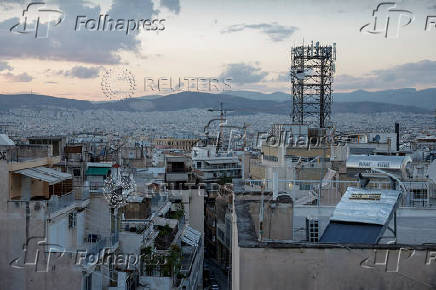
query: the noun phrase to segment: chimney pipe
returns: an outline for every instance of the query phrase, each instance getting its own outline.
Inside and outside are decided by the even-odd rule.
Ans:
[[[399,123],[396,122],[395,125],[396,141],[396,151],[399,152],[400,142],[400,130]]]

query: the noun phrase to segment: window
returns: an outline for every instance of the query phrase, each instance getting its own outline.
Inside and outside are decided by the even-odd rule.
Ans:
[[[414,199],[421,200],[427,199],[427,190],[425,189],[412,189],[413,197]]]
[[[92,274],[88,274],[90,275],[85,276],[84,285],[84,289],[87,290],[92,290]]]
[[[276,156],[268,155],[264,155],[264,160],[266,160],[274,162],[278,162],[278,157]]]
[[[77,177],[81,176],[81,172],[80,168],[76,168],[74,169],[73,170],[73,176]]]
[[[76,227],[77,221],[77,216],[76,212],[73,212],[69,214],[69,219],[68,217],[69,223],[69,228],[71,229]]]
[[[307,241],[312,243],[314,242],[318,242],[319,240],[319,221],[317,218],[307,217],[306,218],[306,237]]]

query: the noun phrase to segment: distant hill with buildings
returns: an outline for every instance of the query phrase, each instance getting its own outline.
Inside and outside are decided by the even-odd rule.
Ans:
[[[255,99],[228,94],[213,94],[197,92],[181,92],[173,94],[151,98],[147,97],[133,98],[120,101],[102,102],[94,102],[54,97],[43,95],[30,94],[0,95],[0,111],[21,108],[37,109],[46,108],[69,108],[79,110],[94,110],[103,109],[117,111],[142,111],[146,112],[155,111],[174,111],[195,108],[204,109],[217,108],[220,102],[224,103],[226,108],[242,114],[259,113],[290,114],[290,98],[283,100],[270,100],[268,96],[280,97],[280,93],[268,94],[256,93]],[[386,98],[382,98],[382,93],[375,93],[360,91],[349,93],[347,98],[344,94],[336,94],[332,112],[343,113],[347,112],[354,113],[393,112],[431,113],[436,106],[436,97],[429,98],[431,90],[436,93],[436,89],[427,90],[429,92],[415,91],[419,95],[412,96],[412,90],[404,89],[408,97],[396,98],[398,91],[387,91]],[[362,96],[370,95],[367,100]],[[265,99],[260,99],[261,95],[265,95]],[[397,104],[394,100],[398,100]]]
[[[334,102],[374,102],[410,106],[415,106],[426,109],[436,107],[436,88],[433,88],[421,90],[417,90],[413,88],[402,88],[404,89],[386,90],[373,92],[364,90],[358,90],[344,93],[342,92],[337,92],[333,93]],[[282,92],[265,93],[246,91],[230,91],[228,94],[255,100],[287,101],[291,99],[291,94]]]

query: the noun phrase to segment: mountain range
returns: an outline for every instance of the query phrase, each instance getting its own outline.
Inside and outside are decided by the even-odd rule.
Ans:
[[[21,108],[35,109],[48,108],[58,108],[82,110],[94,110],[103,109],[117,111],[149,112],[154,111],[174,111],[194,108],[203,109],[217,108],[220,102],[224,103],[225,108],[240,114],[260,113],[289,114],[291,103],[290,95],[280,92],[265,94],[259,92],[235,91],[224,94],[216,94],[196,92],[183,92],[161,96],[148,96],[127,99],[120,101],[94,102],[88,101],[53,97],[44,95],[30,94],[0,95],[0,111]],[[430,113],[436,108],[436,89],[430,89],[419,91],[412,89],[402,89],[377,92],[357,91],[349,93],[335,93],[332,109],[334,113],[343,113],[347,112],[354,113],[395,112]]]
[[[371,92],[372,91],[359,90],[348,92],[337,92],[333,93],[333,98],[335,103],[348,102],[371,102],[420,107],[424,109],[434,108],[436,105],[436,88],[432,88],[421,90],[417,90],[414,88],[403,88],[401,89],[387,90]],[[292,99],[290,93],[276,92],[266,94],[258,92],[242,91],[231,91],[229,94],[236,96],[257,100],[263,100],[267,99],[281,102]]]

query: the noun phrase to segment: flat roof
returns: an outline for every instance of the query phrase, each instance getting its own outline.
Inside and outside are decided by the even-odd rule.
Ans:
[[[0,134],[0,146],[13,146],[16,144],[5,134]]]
[[[397,244],[387,244],[391,239],[384,239],[378,244],[372,244],[349,241],[340,241],[333,243],[310,243],[306,241],[306,231],[305,233],[306,219],[309,216],[316,217],[319,221],[319,236],[321,237],[323,233],[330,223],[330,218],[335,208],[331,206],[294,206],[293,227],[293,240],[287,241],[259,241],[255,225],[259,218],[259,211],[254,209],[260,205],[260,201],[257,196],[253,196],[249,194],[245,194],[242,196],[236,195],[234,202],[234,214],[236,217],[236,221],[238,244],[240,248],[340,248],[346,245],[352,248],[394,248],[396,249],[407,246],[416,249],[421,249],[436,248],[435,240],[436,242],[436,208],[399,208],[397,212]]]

